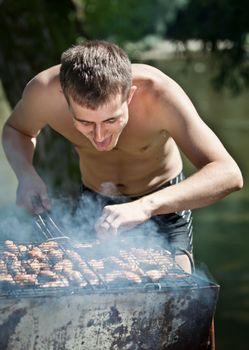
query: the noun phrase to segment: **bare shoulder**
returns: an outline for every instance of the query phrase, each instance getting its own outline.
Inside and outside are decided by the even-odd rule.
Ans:
[[[174,89],[178,87],[179,85],[171,78],[166,74],[157,68],[146,64],[132,64],[132,68],[133,78],[134,82],[139,81],[143,82],[144,84],[152,89],[160,91],[161,90],[170,89]]]
[[[21,99],[17,104],[7,122],[11,126],[28,135],[36,135],[40,129],[50,122],[51,119],[59,115],[61,108],[66,102],[60,86],[59,77],[59,66],[54,66],[36,75],[33,79],[29,81],[24,90]]]
[[[51,100],[52,102],[54,98],[63,97],[61,90],[59,79],[59,72],[60,66],[58,65],[52,67],[37,74],[34,78],[29,81],[24,90],[23,98],[27,99],[29,103],[42,103],[46,102],[47,104],[43,107],[49,106]]]
[[[21,102],[26,114],[35,114],[37,118],[41,118],[45,123],[49,123],[50,119],[55,117],[57,114],[61,113],[61,107],[66,105],[66,101],[63,93],[61,89],[59,78],[59,72],[60,66],[58,65],[50,68],[39,73],[33,79],[29,81],[24,90]]]
[[[177,82],[166,74],[160,70],[152,66],[144,64],[133,64],[132,67],[133,77],[133,81],[135,85],[142,86],[144,94],[151,102],[155,103],[154,108],[157,106],[163,109],[163,112],[170,109],[172,114],[172,109],[178,109],[183,107],[183,106],[192,108],[193,107],[192,103],[185,92]]]
[[[60,65],[55,65],[37,74],[29,83],[35,83],[45,86],[49,86],[52,82],[58,78],[59,78]]]

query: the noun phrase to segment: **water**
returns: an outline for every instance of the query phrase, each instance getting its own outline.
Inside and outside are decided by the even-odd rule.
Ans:
[[[201,59],[188,64],[188,69],[181,61],[167,62],[158,62],[157,66],[177,80],[193,101],[199,113],[206,122],[215,132],[238,163],[244,176],[244,190],[234,193],[221,201],[209,207],[200,209],[194,211],[194,251],[195,259],[202,268],[212,275],[221,287],[219,299],[215,318],[216,346],[218,350],[244,350],[248,349],[249,309],[249,197],[248,177],[249,171],[248,153],[249,145],[249,91],[236,98],[231,97],[227,92],[222,94],[215,92],[211,87],[210,82],[211,63]],[[192,172],[192,166],[185,160],[187,172]]]
[[[194,211],[195,234],[194,239],[194,253],[197,263],[205,270],[210,273],[221,287],[215,319],[216,341],[217,350],[243,350],[248,348],[247,344],[249,324],[249,256],[248,252],[249,242],[249,189],[248,184],[249,164],[248,160],[249,120],[249,92],[245,93],[235,99],[228,95],[215,92],[211,87],[209,82],[212,69],[209,63],[202,59],[188,64],[187,71],[181,61],[156,62],[156,65],[178,81],[191,98],[200,114],[206,122],[216,133],[241,167],[244,177],[245,185],[243,190],[233,194],[218,203],[206,208],[199,209]],[[0,177],[0,204],[1,210],[0,219],[6,216],[6,212],[15,212],[16,215],[20,215],[20,211],[14,207],[16,180],[0,149],[0,162],[1,166]],[[2,102],[0,106],[0,130],[8,112],[8,107]],[[193,168],[185,158],[187,173],[193,172]]]

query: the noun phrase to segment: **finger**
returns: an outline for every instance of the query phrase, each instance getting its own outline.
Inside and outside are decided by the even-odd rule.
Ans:
[[[43,205],[42,199],[40,195],[39,194],[35,194],[35,195],[29,197],[28,205],[30,211],[33,213],[38,215],[43,213],[46,209]]]
[[[48,197],[48,196],[43,194],[43,195],[40,196],[42,205],[43,208],[47,210],[51,210],[51,206],[50,201]]]
[[[100,218],[97,220],[96,227],[100,229],[102,228],[106,230],[110,229],[109,228],[109,226],[111,226],[113,221],[118,217],[118,214],[109,210],[104,209]]]
[[[108,232],[111,232],[109,233],[113,236],[117,236],[118,234],[118,229],[117,228],[112,226],[112,228],[111,226]]]
[[[116,219],[114,221],[110,223],[111,224],[105,222],[105,224],[104,222],[100,228],[104,230],[104,232],[113,236],[117,236],[118,235],[119,225],[119,221],[120,220]]]
[[[27,193],[25,197],[23,196],[17,196],[16,201],[16,205],[26,210],[28,213],[32,214],[36,213],[35,212],[33,201],[35,201],[31,198],[34,198],[34,194],[32,195],[31,195]]]
[[[117,217],[112,223],[111,225],[111,229],[112,229],[118,233],[126,231],[134,228],[137,224],[137,223],[123,220],[122,219],[121,217]]]
[[[99,237],[104,236],[110,236],[117,235],[118,231],[115,225],[113,227],[113,224],[106,221],[102,222],[95,225],[95,229],[97,234]]]
[[[100,217],[98,221],[99,221],[99,223],[105,222],[105,221],[110,223],[111,222],[114,220],[117,214],[114,214],[116,213],[108,209],[104,208]]]
[[[101,233],[102,231],[105,232],[109,231],[110,227],[110,224],[106,222],[97,222],[95,226],[95,228],[96,232],[100,232]]]
[[[105,221],[101,222],[100,221],[96,223],[95,228],[96,232],[100,234],[104,234],[112,231],[112,227],[110,222]]]
[[[116,217],[114,221],[111,224],[109,230],[113,233],[111,234],[118,235],[119,232],[121,227],[121,221],[120,217]]]

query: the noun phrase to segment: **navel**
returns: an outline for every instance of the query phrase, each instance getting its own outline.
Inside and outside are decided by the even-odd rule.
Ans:
[[[123,190],[127,187],[123,184],[118,183],[117,185],[116,183],[116,186],[119,190]]]
[[[151,145],[147,145],[142,147],[141,146],[140,151],[146,151],[149,147]]]

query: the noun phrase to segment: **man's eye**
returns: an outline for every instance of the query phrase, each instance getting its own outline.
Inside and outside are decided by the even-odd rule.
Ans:
[[[115,118],[110,118],[112,119],[108,119],[106,122],[111,124],[116,122],[117,119]]]
[[[80,123],[85,126],[89,126],[93,124],[90,122],[85,121],[81,121]]]

